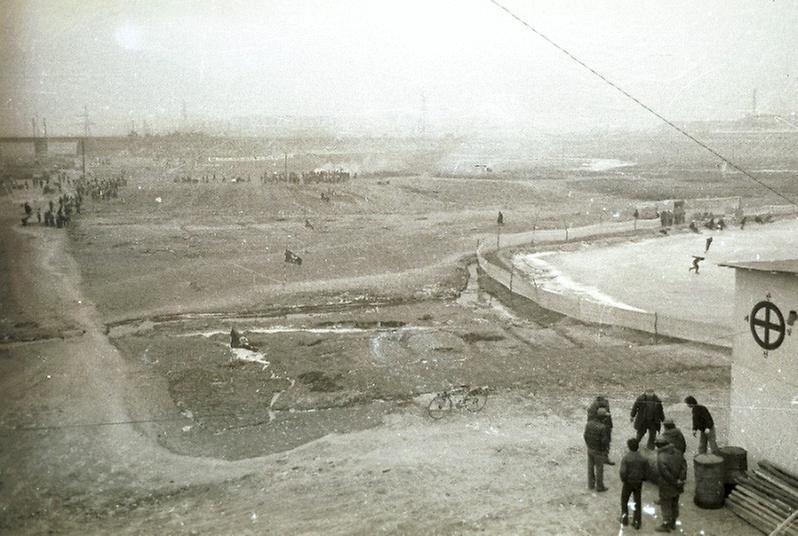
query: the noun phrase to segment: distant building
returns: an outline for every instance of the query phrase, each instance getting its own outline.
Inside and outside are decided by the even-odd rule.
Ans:
[[[766,459],[798,474],[798,333],[792,334],[798,308],[798,259],[777,261],[731,262],[720,265],[736,269],[733,354],[729,432],[729,444],[745,448],[753,461]]]

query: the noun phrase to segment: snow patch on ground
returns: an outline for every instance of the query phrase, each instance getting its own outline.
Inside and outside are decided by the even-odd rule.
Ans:
[[[250,350],[242,348],[230,348],[236,359],[246,361],[256,362],[264,365],[264,368],[270,365],[269,361],[265,360],[265,356],[263,353]]]
[[[241,330],[244,333],[270,334],[289,333],[335,334],[369,333],[374,332],[392,332],[398,329],[424,331],[432,328],[420,326],[404,326],[400,328],[392,327],[371,327],[365,328],[336,326],[321,328],[309,328],[282,326],[274,326],[267,328],[248,328]],[[222,334],[229,334],[229,330],[221,329],[223,330],[212,330],[197,332],[192,332],[181,334],[181,336],[197,336],[210,337]]]
[[[632,166],[636,163],[614,159],[592,158],[594,159],[589,159],[581,164],[581,168],[597,172],[608,171],[614,169]]]

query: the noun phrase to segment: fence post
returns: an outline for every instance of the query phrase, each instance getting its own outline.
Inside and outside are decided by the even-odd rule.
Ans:
[[[658,315],[656,311],[654,313],[654,336],[655,334],[654,343],[658,345]]]

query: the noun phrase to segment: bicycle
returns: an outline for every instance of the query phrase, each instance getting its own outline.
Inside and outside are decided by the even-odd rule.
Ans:
[[[477,412],[482,410],[485,406],[487,401],[488,391],[487,385],[471,389],[469,385],[461,385],[461,386],[439,393],[433,398],[428,407],[428,412],[431,418],[436,419],[440,419],[454,407],[459,409],[464,408],[471,412]],[[455,400],[453,403],[453,396]]]

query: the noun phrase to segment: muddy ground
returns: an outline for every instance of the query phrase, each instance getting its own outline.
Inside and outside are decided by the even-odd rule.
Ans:
[[[4,342],[0,352],[3,442],[0,448],[0,528],[14,534],[617,534],[618,480],[613,467],[607,479],[611,492],[597,495],[586,490],[582,434],[586,406],[597,393],[607,393],[616,416],[613,458],[620,459],[622,440],[632,432],[625,415],[642,389],[653,385],[680,426],[689,429],[689,412],[680,400],[692,392],[713,409],[724,442],[730,352],[613,328],[585,325],[506,294],[469,265],[473,244],[492,235],[493,204],[516,203],[545,198],[553,209],[567,187],[510,185],[493,199],[496,184],[460,199],[462,183],[451,188],[433,178],[395,178],[388,182],[413,197],[413,211],[399,211],[396,190],[378,197],[385,184],[367,183],[357,190],[361,198],[324,208],[298,198],[291,187],[269,186],[270,211],[256,212],[252,196],[174,185],[155,191],[154,180],[138,176],[118,202],[92,204],[69,231],[17,226],[11,202],[2,219]],[[457,409],[440,421],[430,419],[425,409],[434,392],[463,383],[490,387],[488,405],[478,414]],[[751,534],[750,528],[725,510],[705,511],[691,506],[692,481],[683,499],[683,529],[687,534]],[[306,260],[302,267],[284,266],[282,255],[287,235],[303,237],[297,250]],[[232,352],[227,334],[234,325],[260,349],[255,353]],[[329,212],[324,232],[303,231],[310,209]],[[656,525],[655,488],[645,490],[647,533]],[[525,231],[521,217],[510,225]]]

